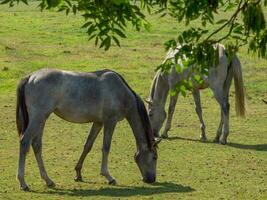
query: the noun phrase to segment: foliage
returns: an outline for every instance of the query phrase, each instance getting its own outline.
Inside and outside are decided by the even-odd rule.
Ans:
[[[19,146],[14,116],[15,112],[16,98],[15,92],[17,83],[23,76],[44,66],[53,66],[61,69],[88,72],[107,67],[118,72],[123,75],[133,89],[145,99],[148,95],[153,72],[156,65],[162,61],[161,57],[164,52],[160,46],[156,46],[171,37],[176,37],[176,31],[185,29],[184,24],[173,25],[174,19],[168,19],[169,25],[165,24],[166,19],[155,16],[149,18],[152,27],[150,32],[136,32],[131,29],[128,33],[128,37],[122,42],[128,45],[122,48],[113,47],[105,52],[101,49],[94,49],[94,44],[85,42],[87,37],[83,30],[76,30],[83,23],[79,17],[66,16],[55,12],[45,11],[41,13],[36,8],[36,1],[27,6],[22,4],[11,9],[0,5],[1,27],[0,38],[0,56],[0,83],[0,115],[1,123],[0,146],[0,168],[1,172],[0,185],[0,200],[26,200],[30,199],[47,200],[133,199],[189,199],[193,200],[206,199],[266,199],[267,146],[266,105],[261,99],[266,99],[267,89],[267,60],[258,59],[247,55],[245,46],[239,49],[239,57],[246,62],[243,73],[245,79],[248,102],[248,119],[241,121],[235,117],[233,90],[230,94],[231,114],[229,145],[223,146],[212,143],[220,117],[220,110],[209,90],[203,90],[200,95],[203,106],[203,115],[206,125],[208,142],[204,144],[198,141],[200,130],[192,96],[178,99],[173,121],[173,128],[170,132],[171,140],[162,141],[158,150],[159,155],[157,169],[157,183],[152,185],[142,183],[141,176],[133,158],[136,148],[131,129],[126,120],[118,123],[113,136],[109,165],[111,174],[116,178],[118,186],[109,186],[105,179],[99,175],[101,164],[101,153],[103,134],[100,133],[92,149],[85,161],[83,170],[84,182],[78,183],[73,180],[75,174],[74,167],[81,153],[88,134],[89,124],[80,124],[68,123],[54,115],[50,116],[46,123],[43,139],[43,157],[48,174],[56,184],[56,189],[48,189],[40,177],[38,168],[32,149],[27,156],[26,167],[26,180],[32,191],[24,193],[19,190],[16,174],[19,152]],[[193,21],[194,27],[198,23]]]
[[[262,58],[267,58],[266,46],[267,44],[267,33],[265,17],[263,11],[263,7],[267,5],[267,0],[138,0],[60,0],[41,0],[39,5],[41,10],[48,9],[52,9],[68,13],[81,14],[84,18],[86,23],[81,27],[87,29],[89,40],[94,39],[96,44],[108,51],[113,42],[120,47],[120,38],[126,38],[126,29],[129,23],[138,31],[143,27],[149,30],[149,23],[146,19],[144,8],[151,14],[155,13],[159,14],[163,17],[168,15],[176,19],[178,23],[185,23],[186,26],[196,20],[201,22],[198,27],[189,27],[185,31],[178,33],[177,37],[166,42],[165,45],[167,49],[171,48],[175,48],[179,45],[181,47],[175,58],[176,60],[181,59],[185,66],[196,64],[195,71],[201,75],[218,62],[217,50],[213,45],[224,41],[227,47],[228,55],[235,54],[239,47],[248,44],[248,51],[256,54]],[[16,3],[22,2],[28,5],[28,0],[2,0],[0,3],[12,6]],[[214,15],[220,15],[230,11],[234,11],[230,18],[216,19]],[[207,25],[212,25],[218,28],[211,32]],[[163,70],[170,68],[170,65],[166,67],[160,66]],[[220,35],[224,29],[227,31],[224,35]]]
[[[143,27],[148,29],[149,25],[146,19],[143,8],[147,9],[150,14],[152,9],[157,9],[156,13],[160,13],[164,16],[168,14],[177,20],[179,23],[184,21],[186,25],[197,19],[201,19],[201,27],[194,28],[190,28],[179,34],[175,42],[179,42],[182,46],[186,45],[185,49],[189,48],[196,53],[191,54],[188,50],[186,56],[191,56],[200,51],[205,52],[195,59],[199,64],[203,65],[203,61],[207,66],[211,61],[205,61],[207,56],[201,57],[211,49],[211,45],[226,39],[231,39],[236,41],[236,46],[240,45],[241,41],[243,46],[251,37],[254,44],[249,45],[249,49],[257,52],[260,57],[266,58],[266,41],[264,36],[266,32],[265,19],[262,9],[264,3],[266,7],[267,1],[255,0],[231,0],[227,1],[219,0],[138,0],[133,1],[127,0],[76,0],[72,1],[68,0],[41,0],[39,5],[41,10],[48,9],[55,9],[59,11],[64,11],[67,15],[72,11],[75,15],[78,11],[86,21],[82,28],[86,28],[90,39],[95,39],[95,44],[103,47],[107,50],[113,41],[120,47],[120,38],[126,38],[125,31],[129,21],[135,29],[139,31]],[[233,9],[236,9],[230,19],[225,19],[215,20],[214,15],[226,12]],[[28,5],[28,0],[2,0],[0,4],[8,4],[12,6],[16,3],[22,2]],[[217,24],[222,25],[211,33],[207,28],[207,24]],[[215,37],[223,29],[229,29],[229,32],[221,38]],[[242,14],[242,20],[237,18]],[[167,47],[173,47],[173,44]]]

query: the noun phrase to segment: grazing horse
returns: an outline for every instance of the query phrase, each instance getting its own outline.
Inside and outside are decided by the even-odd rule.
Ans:
[[[17,106],[16,113],[17,127],[20,138],[20,145],[19,164],[17,177],[19,181],[22,190],[29,190],[24,178],[26,154],[31,144],[38,164],[40,172],[41,178],[45,180],[47,186],[54,186],[53,182],[47,175],[42,158],[42,137],[46,119],[53,112],[60,117],[65,120],[76,123],[84,123],[93,122],[93,124],[79,160],[75,168],[77,175],[75,179],[78,181],[82,180],[81,171],[84,160],[91,149],[96,138],[103,126],[104,130],[102,153],[101,175],[105,176],[110,184],[116,184],[115,180],[110,174],[108,168],[108,159],[113,131],[118,121],[126,118],[132,129],[136,141],[137,151],[134,157],[143,178],[144,182],[153,183],[156,179],[156,173],[157,155],[156,144],[147,113],[143,102],[139,96],[131,89],[123,78],[115,72],[108,70],[98,71],[91,73],[79,73],[68,71],[63,71],[52,69],[42,69],[29,75],[20,81],[17,90]]]
[[[241,66],[240,62],[237,56],[235,55],[232,60],[228,60],[224,46],[218,43],[216,46],[219,52],[219,64],[210,68],[207,76],[202,77],[204,81],[201,85],[194,82],[192,92],[196,108],[195,108],[201,124],[201,141],[206,141],[205,124],[202,116],[202,112],[199,89],[210,87],[221,109],[221,118],[214,142],[219,142],[222,144],[227,144],[227,137],[229,133],[229,111],[230,107],[229,100],[229,92],[232,79],[234,76],[235,88],[236,112],[238,116],[245,116],[244,90]],[[165,106],[169,91],[180,81],[194,75],[192,72],[192,66],[179,73],[176,71],[175,66],[171,66],[171,73],[165,73],[158,70],[154,78],[152,84],[149,98],[147,99],[149,116],[153,132],[157,137],[166,117]],[[168,137],[168,132],[171,127],[171,123],[175,107],[178,98],[179,90],[175,95],[171,95],[166,125],[162,135],[163,139]],[[179,50],[178,46],[176,49],[170,49],[163,63],[170,59],[175,62],[174,56]]]

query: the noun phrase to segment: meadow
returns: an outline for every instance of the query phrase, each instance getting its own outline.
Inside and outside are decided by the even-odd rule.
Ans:
[[[267,61],[248,54],[245,47],[240,49],[239,56],[243,66],[243,73],[246,91],[247,109],[247,117],[243,119],[236,118],[234,106],[234,87],[232,87],[230,98],[231,109],[230,114],[230,134],[228,138],[228,144],[224,146],[212,142],[219,124],[220,110],[210,90],[201,91],[204,121],[206,122],[208,142],[204,143],[199,142],[200,129],[199,123],[195,110],[192,96],[189,92],[186,97],[179,97],[172,128],[169,134],[170,138],[161,142],[158,149],[159,155],[157,173],[157,182],[151,185],[143,183],[138,168],[134,161],[133,156],[136,151],[134,137],[126,120],[118,123],[113,138],[109,164],[111,174],[116,178],[118,184],[114,186],[107,185],[105,178],[99,175],[100,170],[102,139],[102,132],[98,137],[84,164],[83,173],[84,182],[78,183],[74,181],[75,172],[74,168],[79,157],[91,125],[87,124],[74,124],[62,120],[55,115],[51,115],[46,124],[43,140],[43,156],[48,174],[56,184],[55,189],[48,189],[40,178],[38,168],[32,150],[28,154],[26,162],[26,180],[31,190],[31,192],[21,192],[16,178],[19,150],[19,142],[15,122],[16,86],[19,80],[27,74],[43,67],[53,67],[61,69],[87,72],[107,68],[117,71],[126,79],[131,87],[144,99],[148,96],[151,82],[155,73],[155,69],[163,60],[165,53],[163,44],[166,40],[175,36],[177,32],[184,29],[184,24],[178,24],[172,19],[168,17],[148,16],[151,23],[151,31],[136,32],[129,27],[128,38],[121,41],[121,48],[114,46],[107,52],[94,46],[93,42],[88,40],[85,30],[80,28],[84,22],[80,16],[69,15],[48,11],[40,12],[35,3],[30,6],[21,5],[10,8],[0,5],[0,199],[46,199],[108,199],[112,198],[145,199],[267,199],[267,105],[262,102],[263,98],[267,99]]]

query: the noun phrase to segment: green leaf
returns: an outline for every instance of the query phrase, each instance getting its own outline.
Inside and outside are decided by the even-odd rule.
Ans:
[[[92,24],[94,22],[88,21],[90,22],[86,22],[81,28],[86,28]]]
[[[114,4],[118,5],[123,4],[129,3],[129,0],[113,0]]]
[[[49,8],[57,7],[61,2],[61,0],[46,0],[48,7]]]
[[[194,81],[195,79],[198,83],[201,79],[201,76],[197,74],[195,75],[194,76]]]
[[[88,39],[89,41],[95,37],[96,37],[97,34],[95,34],[91,35]]]
[[[101,42],[100,47],[100,48],[104,47],[104,50],[108,50],[110,48],[111,44],[111,38],[112,37],[108,36]]]
[[[126,38],[126,36],[121,30],[114,28],[113,31],[114,32],[118,35],[123,38]]]
[[[72,10],[75,15],[76,15],[77,11],[77,9],[76,5],[73,5]]]
[[[218,21],[217,20],[216,24],[222,24],[227,22],[229,20],[225,19],[222,19]]]
[[[242,30],[243,32],[243,26],[241,25],[239,25],[234,28],[233,29],[233,33],[239,34],[243,34]]]
[[[112,38],[117,45],[118,46],[120,47],[120,43],[118,39],[114,36],[112,36]]]
[[[180,64],[176,64],[176,68],[175,68],[177,72],[178,73],[182,73],[182,68]]]
[[[13,0],[3,0],[3,2],[2,0],[0,4],[6,4],[12,1]]]
[[[179,90],[184,97],[186,96],[186,89],[185,85],[181,85]]]

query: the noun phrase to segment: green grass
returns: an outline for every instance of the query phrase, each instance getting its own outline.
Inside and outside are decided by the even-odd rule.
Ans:
[[[183,24],[178,25],[170,18],[161,19],[155,16],[149,18],[152,24],[151,32],[136,32],[129,28],[128,39],[122,40],[122,48],[112,47],[110,51],[106,52],[95,47],[92,42],[88,42],[85,30],[79,29],[83,23],[82,17],[46,11],[41,13],[35,6],[28,7],[21,5],[14,8],[0,7],[0,139],[0,199],[88,199],[117,198],[193,199],[267,199],[267,106],[260,100],[267,97],[267,61],[258,59],[248,54],[245,48],[240,50],[239,56],[243,65],[243,71],[247,96],[247,118],[243,120],[236,118],[234,111],[234,92],[231,92],[231,112],[229,144],[225,146],[212,143],[219,120],[219,108],[210,90],[202,91],[203,113],[207,128],[208,143],[203,144],[198,141],[200,132],[199,124],[191,95],[179,99],[170,133],[171,139],[162,141],[158,149],[159,153],[157,183],[152,185],[144,184],[141,180],[141,176],[133,158],[135,150],[135,142],[129,126],[124,120],[117,125],[113,139],[109,165],[111,174],[117,179],[118,186],[109,186],[104,178],[99,175],[100,170],[102,134],[97,138],[92,151],[87,158],[83,168],[84,183],[76,183],[73,179],[75,174],[74,167],[82,150],[90,126],[86,124],[74,124],[64,121],[53,115],[48,120],[45,128],[43,155],[48,173],[57,185],[55,189],[48,189],[40,178],[37,165],[32,152],[28,154],[26,165],[26,180],[32,190],[26,193],[19,190],[16,174],[18,159],[18,140],[15,123],[15,94],[16,86],[20,78],[29,73],[46,66],[69,70],[82,71],[92,71],[98,69],[109,68],[115,70],[123,75],[133,89],[144,98],[148,96],[151,81],[154,75],[154,70],[161,62],[164,56],[163,42],[184,28]]]

